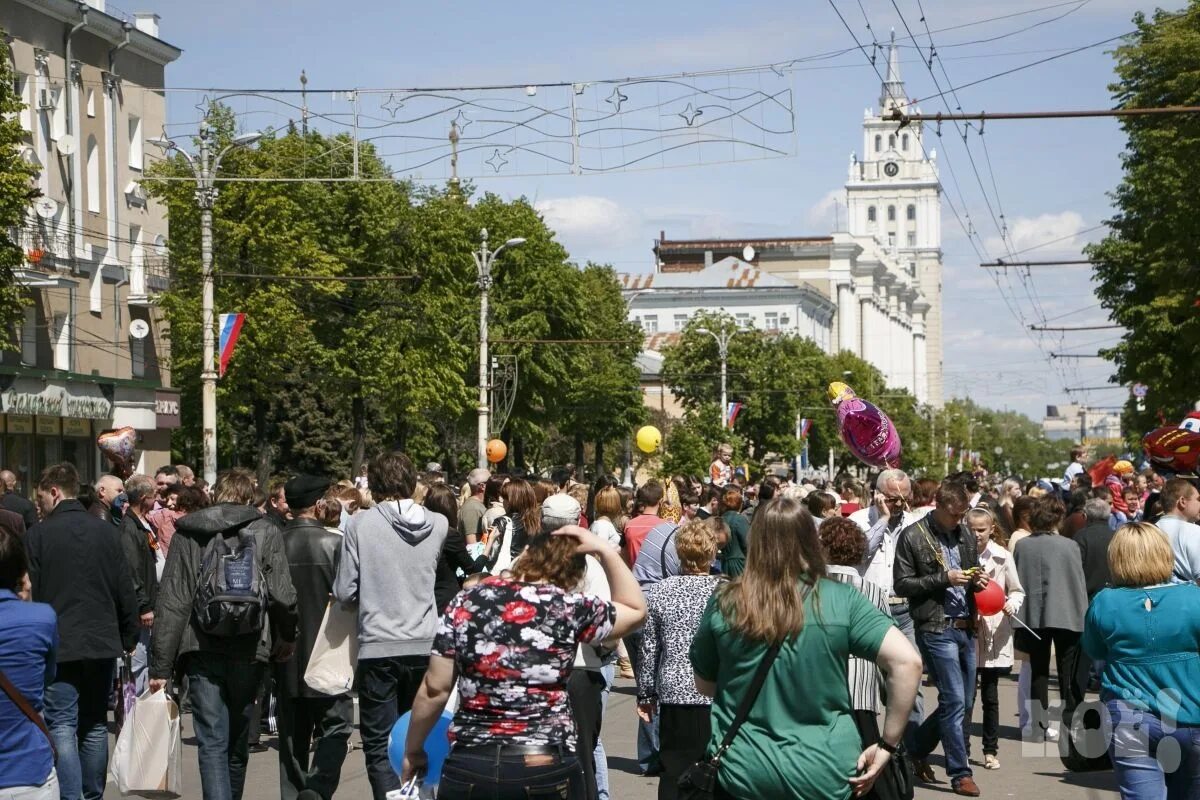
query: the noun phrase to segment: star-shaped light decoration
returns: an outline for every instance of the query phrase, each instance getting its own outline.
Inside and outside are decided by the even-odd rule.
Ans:
[[[484,162],[493,167],[493,169],[497,174],[509,161],[501,153],[499,149],[496,149],[492,157]]]
[[[460,132],[464,131],[472,122],[472,121],[461,108],[454,119],[454,120]]]
[[[394,119],[397,113],[404,105],[403,101],[397,99],[394,93],[390,93],[387,101],[381,104],[381,108],[389,113],[392,118]]]
[[[693,104],[689,102],[689,103],[684,111],[677,114],[681,116],[689,127],[693,125],[697,117],[701,116],[703,113],[702,109],[694,108]]]
[[[618,87],[614,87],[612,94],[605,101],[613,105],[615,111],[619,112],[621,109],[621,105],[623,102],[628,100],[628,97],[622,93]]]

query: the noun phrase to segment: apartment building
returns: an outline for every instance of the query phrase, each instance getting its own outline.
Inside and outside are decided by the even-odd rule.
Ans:
[[[165,69],[182,51],[159,38],[159,16],[107,9],[104,0],[8,0],[0,4],[0,21],[14,73],[14,87],[25,106],[19,117],[25,136],[21,154],[37,171],[38,199],[32,203],[20,230],[10,232],[26,252],[26,263],[16,276],[31,300],[22,323],[12,332],[14,348],[0,355],[0,465],[17,473],[27,494],[43,466],[65,460],[73,462],[88,481],[107,469],[94,441],[102,430],[129,426],[138,430],[139,471],[150,472],[170,459],[170,431],[179,426],[178,392],[171,388],[165,324],[154,298],[168,286],[166,209],[147,198],[142,179],[151,155],[146,140],[160,134],[165,124]]]

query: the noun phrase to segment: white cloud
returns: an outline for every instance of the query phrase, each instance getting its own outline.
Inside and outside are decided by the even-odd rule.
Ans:
[[[555,231],[569,248],[624,244],[640,233],[635,215],[614,201],[604,197],[584,195],[538,200],[534,207],[543,217],[550,228]]]
[[[836,229],[845,229],[846,225],[845,196],[845,189],[835,189],[830,191],[816,203],[808,209],[805,220],[810,229],[814,231],[832,231]]]
[[[1064,211],[1057,213],[1049,213],[1034,217],[1020,217],[1009,224],[1009,241],[1013,250],[1022,251],[1031,248],[1038,248],[1028,257],[1039,258],[1056,255],[1079,254],[1086,241],[1079,236],[1086,227],[1082,216],[1074,211]],[[1001,256],[1008,251],[999,236],[992,236],[985,241],[985,248],[990,255]]]

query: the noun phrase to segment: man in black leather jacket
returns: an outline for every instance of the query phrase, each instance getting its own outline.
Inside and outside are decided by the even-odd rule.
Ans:
[[[946,481],[937,489],[935,510],[903,530],[896,544],[893,594],[909,598],[909,608],[916,630],[917,642],[928,672],[938,689],[938,708],[924,720],[916,735],[917,748],[912,754],[916,778],[927,782],[934,776],[925,759],[941,740],[954,792],[964,796],[979,796],[969,762],[964,720],[969,722],[975,694],[976,647],[974,628],[976,616],[974,590],[985,587],[988,579],[980,570],[975,537],[961,521],[969,508],[968,492],[961,483]]]
[[[290,573],[297,592],[298,629],[296,654],[292,659],[276,666],[275,675],[278,700],[281,800],[331,798],[337,788],[353,723],[352,699],[346,694],[330,696],[309,688],[303,679],[332,590],[342,538],[339,534],[326,528],[317,517],[318,503],[330,485],[329,479],[301,475],[288,480],[283,489],[292,516],[283,532]]]

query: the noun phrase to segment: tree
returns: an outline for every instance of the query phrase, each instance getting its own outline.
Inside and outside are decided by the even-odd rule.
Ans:
[[[38,194],[31,184],[37,172],[21,156],[24,135],[19,119],[19,113],[24,107],[14,88],[11,61],[6,57],[0,59],[0,330],[9,331],[23,319],[23,308],[28,302],[23,290],[16,284],[14,271],[25,263],[26,256],[19,243],[13,239],[12,232],[24,226],[30,203]],[[0,338],[0,348],[12,348],[17,345],[6,336]]]
[[[1136,435],[1156,426],[1160,413],[1172,421],[1194,406],[1200,382],[1200,282],[1200,197],[1195,190],[1195,165],[1200,159],[1200,119],[1192,113],[1122,118],[1128,142],[1122,157],[1124,178],[1112,195],[1118,212],[1107,222],[1110,232],[1102,242],[1088,249],[1098,284],[1097,295],[1113,320],[1127,329],[1118,345],[1101,352],[1114,363],[1119,383],[1143,382],[1150,387],[1145,413],[1138,413],[1131,398],[1126,409],[1127,429]],[[1120,109],[1200,104],[1200,2],[1193,0],[1182,11],[1135,15],[1136,32],[1116,51],[1118,82],[1109,86]]]

